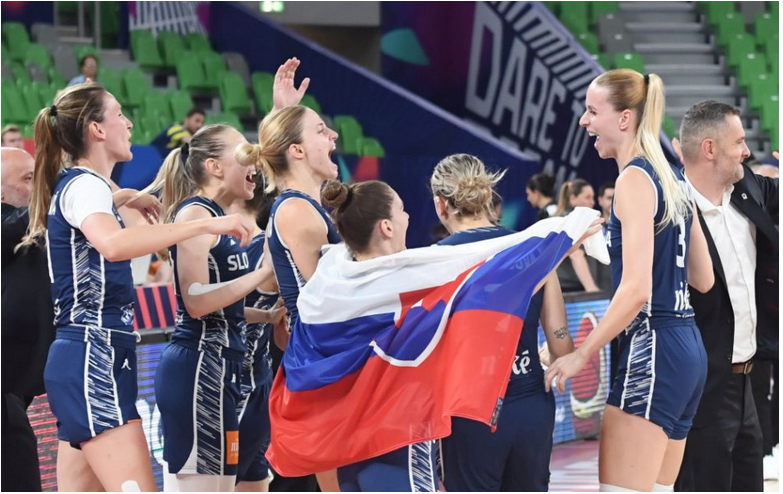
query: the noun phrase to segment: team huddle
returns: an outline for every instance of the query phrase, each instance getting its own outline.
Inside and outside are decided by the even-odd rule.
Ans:
[[[275,373],[285,373],[287,354],[274,372],[270,346],[284,350],[298,335],[298,295],[319,268],[322,246],[344,242],[353,262],[360,263],[404,252],[409,217],[398,194],[383,181],[341,184],[332,157],[338,137],[313,110],[299,105],[308,84],[295,87],[296,58],[280,66],[274,84],[274,110],[261,121],[256,145],[228,125],[212,124],[199,129],[188,144],[168,154],[154,182],[141,192],[119,188],[109,180],[115,163],[129,161],[132,125],[113,96],[96,83],[79,84],[60,91],[53,106],[41,110],[35,123],[36,158],[29,230],[22,244],[47,246],[57,333],[44,371],[49,402],[59,424],[58,482],[61,490],[156,491],[147,445],[136,408],[138,386],[130,259],[155,253],[173,265],[177,309],[176,326],[158,367],[154,385],[164,439],[164,489],[168,491],[266,491],[273,476],[266,454],[272,437],[283,442],[285,437],[271,433],[270,401]],[[475,420],[452,416],[450,436],[418,442],[299,480],[296,491],[319,485],[323,491],[547,491],[555,418],[554,387],[561,392],[592,356],[617,337],[620,361],[603,416],[599,474],[602,490],[673,490],[707,376],[707,359],[688,290],[707,293],[715,282],[710,252],[684,172],[667,163],[659,138],[664,109],[664,86],[659,76],[620,68],[597,76],[588,90],[581,125],[592,136],[601,159],[615,159],[619,168],[611,216],[606,226],[596,220],[574,246],[604,230],[611,262],[613,297],[602,321],[577,349],[569,336],[562,290],[553,270],[530,299],[524,321],[543,326],[550,361],[540,361],[536,330],[521,332],[495,429]],[[439,242],[442,247],[478,243],[515,233],[499,225],[493,205],[494,188],[505,172],[490,172],[475,155],[458,154],[444,157],[434,168],[429,182],[436,213],[450,235]],[[704,128],[737,117],[730,106],[706,101],[695,106],[683,121],[683,153],[698,148]],[[378,431],[395,427],[380,421]],[[551,259],[555,268],[566,256]],[[327,406],[313,401],[314,411]]]

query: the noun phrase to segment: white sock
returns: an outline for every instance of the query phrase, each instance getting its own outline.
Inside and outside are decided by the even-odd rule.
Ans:
[[[668,485],[664,485],[657,483],[655,483],[653,487],[651,492],[673,492],[674,488],[674,484]]]
[[[600,483],[599,486],[599,492],[640,492],[633,489],[630,489],[610,484]]]

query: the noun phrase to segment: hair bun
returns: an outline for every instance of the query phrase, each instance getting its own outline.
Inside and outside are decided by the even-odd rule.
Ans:
[[[245,166],[255,166],[260,169],[260,162],[262,154],[262,147],[258,144],[252,144],[247,142],[243,142],[237,146],[235,153],[235,158],[240,165]]]
[[[348,203],[351,190],[349,186],[336,180],[328,180],[324,186],[321,193],[322,200],[322,204],[326,207],[337,209]]]

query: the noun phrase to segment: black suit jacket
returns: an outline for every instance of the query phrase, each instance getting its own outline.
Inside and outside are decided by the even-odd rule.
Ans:
[[[55,331],[53,323],[54,317],[46,249],[41,247],[34,247],[14,252],[15,246],[20,242],[28,227],[29,217],[27,208],[16,208],[7,204],[2,205],[2,393],[13,393],[28,399],[45,392],[43,374],[50,344],[54,340]]]
[[[699,219],[706,238],[714,269],[715,283],[707,293],[701,293],[691,287],[690,300],[695,312],[696,321],[702,336],[708,359],[708,373],[705,387],[693,426],[697,428],[709,425],[715,418],[731,369],[734,341],[734,316],[722,263],[713,239],[699,210]],[[778,181],[755,175],[749,168],[745,167],[745,176],[734,187],[731,201],[757,228],[757,311],[760,319],[772,317],[769,308],[763,306],[766,294],[774,290],[775,301],[774,318],[777,318],[777,276],[778,254],[778,232],[771,211],[777,209]],[[771,278],[762,287],[758,287],[759,276],[764,279]],[[773,279],[768,276],[772,264],[776,267]],[[775,346],[777,341],[777,325],[775,331]],[[760,288],[764,293],[759,298]]]

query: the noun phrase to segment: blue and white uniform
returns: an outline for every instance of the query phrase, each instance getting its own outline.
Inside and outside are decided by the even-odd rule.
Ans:
[[[187,314],[181,293],[189,288],[180,285],[177,246],[169,249],[174,268],[174,280],[177,303],[177,321],[170,345],[164,350],[155,379],[155,392],[163,423],[164,457],[170,474],[236,475],[239,453],[237,406],[241,398],[240,387],[242,364],[246,349],[243,337],[245,328],[244,299],[197,319]],[[208,254],[209,284],[234,281],[249,271],[249,262],[246,250],[240,246],[240,241],[232,236],[220,235]],[[188,207],[202,207],[215,217],[226,215],[220,206],[212,200],[202,197],[194,197],[183,202],[177,211],[175,217]]]
[[[56,338],[50,349],[44,375],[50,406],[58,421],[58,437],[76,446],[109,429],[140,419],[135,404],[138,392],[136,364],[136,335],[133,331],[133,285],[130,261],[109,262],[95,249],[79,228],[89,215],[100,213],[110,214],[124,227],[121,217],[114,205],[110,182],[88,168],[75,167],[60,172],[55,185],[48,215],[47,246],[55,316]]]
[[[282,205],[287,201],[296,199],[305,200],[316,210],[323,220],[328,243],[333,244],[340,243],[342,240],[331,218],[324,208],[310,196],[300,191],[288,189],[282,192],[275,200],[272,207],[268,228],[269,248],[279,289],[288,313],[289,327],[293,332],[294,324],[298,318],[297,302],[300,290],[305,285],[306,281],[296,265],[292,253],[278,233],[277,212]]]
[[[238,408],[240,439],[239,468],[237,480],[253,482],[268,479],[270,470],[265,455],[270,439],[270,424],[268,402],[273,375],[271,357],[269,351],[270,339],[274,328],[272,324],[266,323],[250,324],[246,325],[246,339],[247,351],[242,365],[241,389],[242,397]],[[265,310],[273,308],[279,298],[277,293],[264,292],[256,289],[245,297],[245,306]],[[262,233],[255,237],[247,248],[248,259],[252,270],[261,269],[264,253],[265,235]]]
[[[446,489],[452,491],[547,491],[550,477],[549,464],[552,449],[555,409],[554,394],[545,392],[543,371],[538,354],[537,332],[543,300],[543,288],[532,297],[525,319],[525,325],[518,344],[515,360],[497,426],[497,431],[493,433],[487,424],[458,417],[452,417],[452,435],[441,440],[442,453],[441,464],[443,479]],[[440,241],[438,245],[458,245],[504,236],[515,232],[499,226],[459,231]]]
[[[687,268],[692,217],[682,218],[661,228],[665,205],[658,175],[647,160],[637,157],[627,166],[638,168],[646,174],[656,194],[655,226],[652,289],[651,297],[631,324],[618,336],[620,357],[618,371],[607,402],[631,414],[640,416],[662,427],[668,438],[678,440],[687,438],[704,386],[707,369],[706,354],[689,300]],[[615,214],[613,205],[608,228],[607,243],[611,259],[613,291],[619,286],[623,270],[622,247],[622,224]],[[677,178],[685,189],[685,183],[680,170],[674,169]]]

